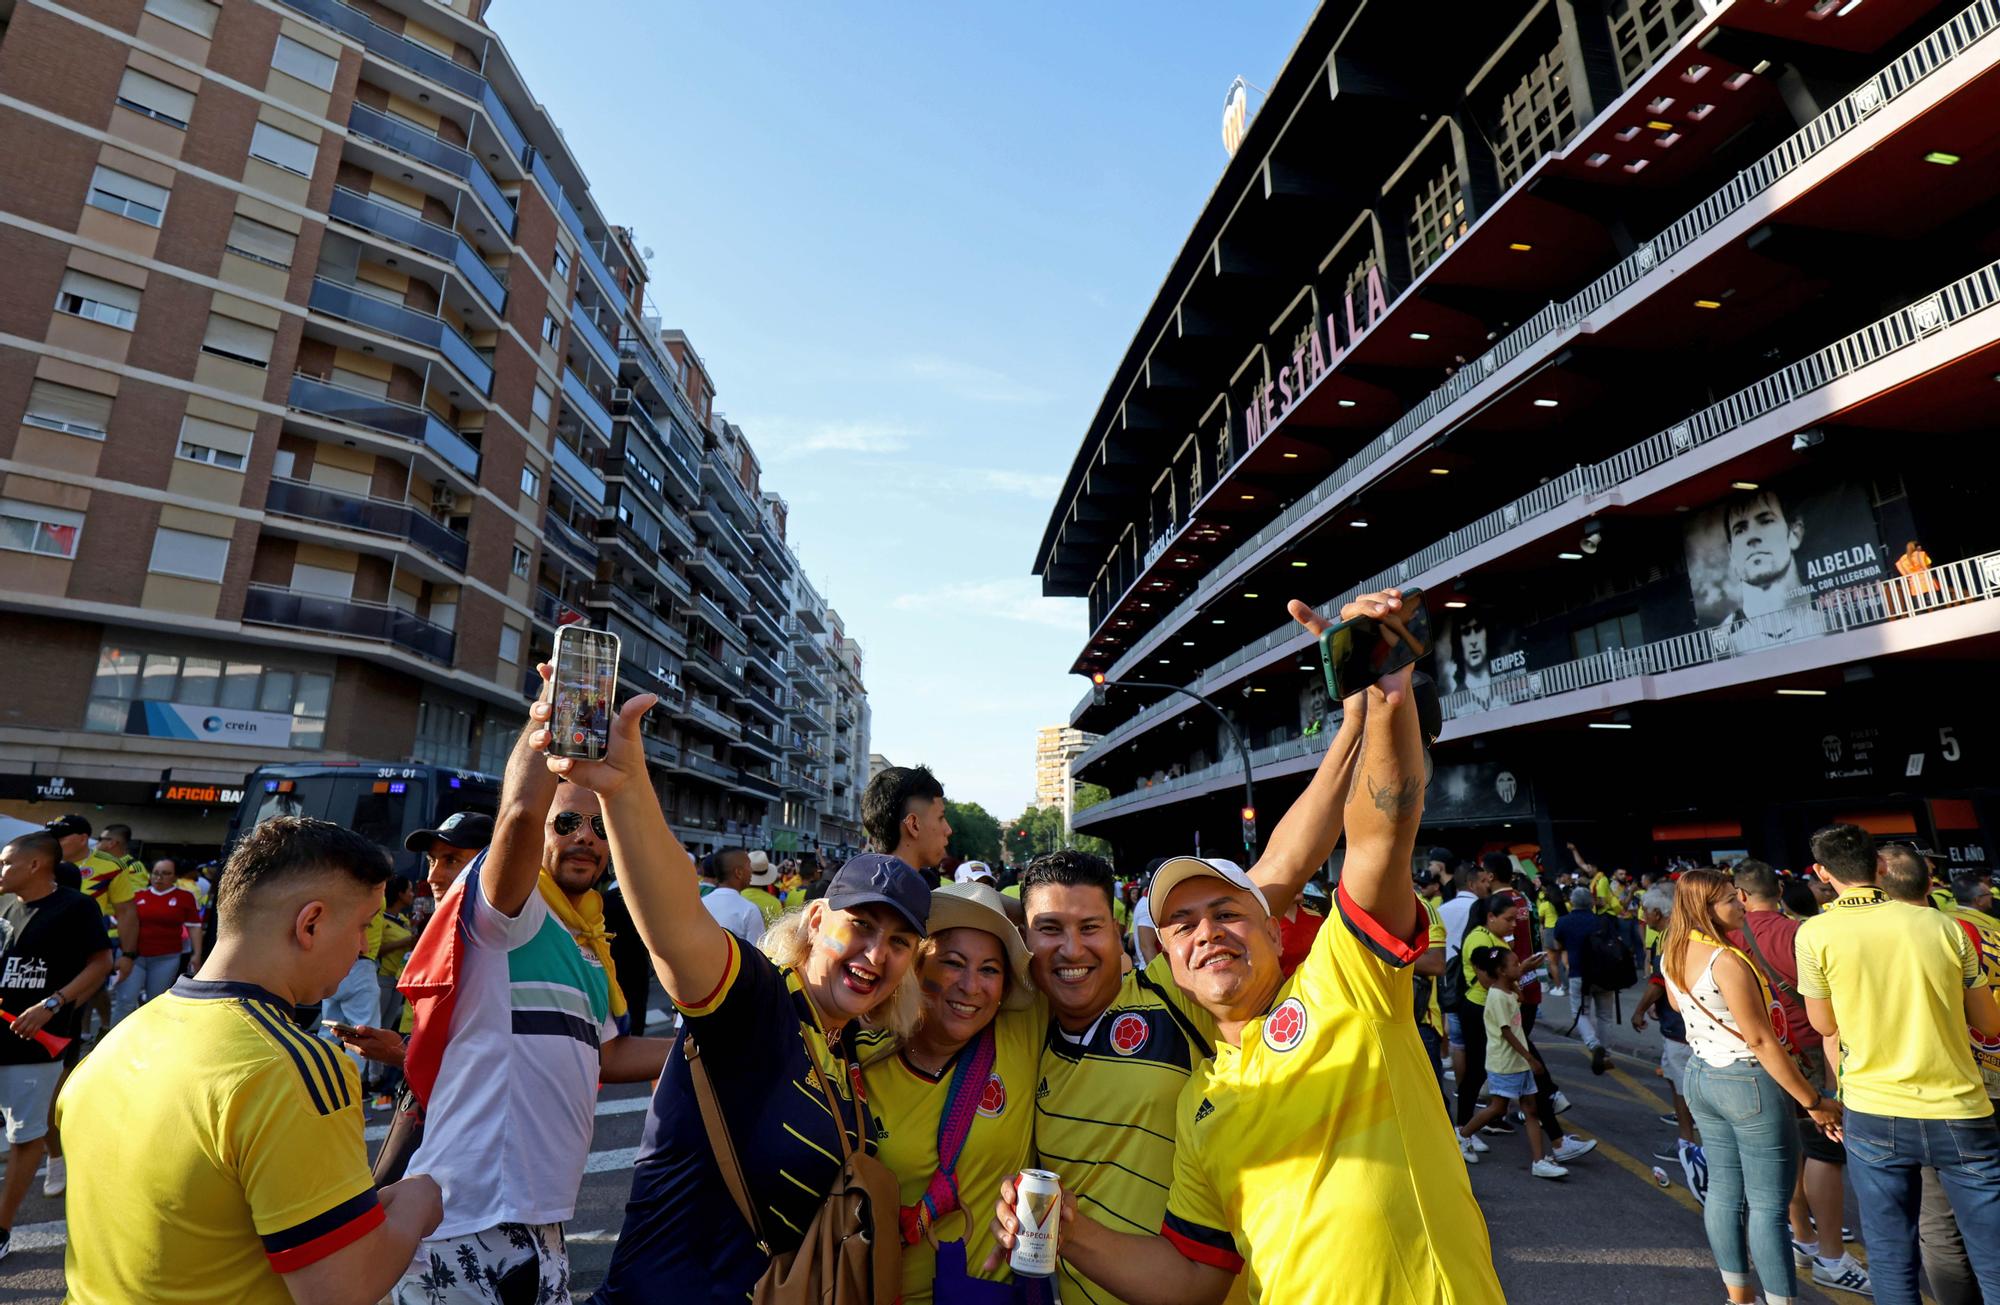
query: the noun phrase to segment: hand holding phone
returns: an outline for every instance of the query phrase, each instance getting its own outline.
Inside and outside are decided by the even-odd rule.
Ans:
[[[1378,615],[1357,614],[1323,630],[1319,635],[1323,673],[1330,696],[1340,702],[1414,663],[1431,650],[1428,612],[1422,601],[1422,590],[1402,592],[1399,609]]]
[[[551,755],[586,760],[600,760],[608,749],[614,707],[620,644],[618,635],[572,623],[557,630],[553,656],[554,674],[549,749]]]

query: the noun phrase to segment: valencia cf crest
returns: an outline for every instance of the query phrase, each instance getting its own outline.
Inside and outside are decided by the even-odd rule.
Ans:
[[[1302,1001],[1295,997],[1282,1002],[1264,1021],[1262,1036],[1266,1045],[1275,1052],[1283,1053],[1291,1051],[1302,1041],[1307,1029],[1307,1013]]]
[[[1003,1080],[997,1072],[990,1074],[983,1091],[977,1113],[982,1116],[990,1118],[997,1118],[1004,1112],[1007,1102],[1007,1091]]]
[[[1119,1016],[1112,1025],[1109,1034],[1109,1039],[1112,1049],[1121,1056],[1132,1056],[1145,1047],[1150,1035],[1150,1026],[1143,1016],[1129,1012]]]

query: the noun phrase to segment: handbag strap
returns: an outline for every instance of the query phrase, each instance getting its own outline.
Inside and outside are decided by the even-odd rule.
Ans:
[[[983,1097],[997,1055],[995,1034],[990,1023],[977,1039],[958,1056],[947,1100],[941,1115],[937,1139],[938,1164],[923,1194],[914,1205],[902,1207],[898,1214],[904,1245],[913,1246],[924,1240],[935,1221],[959,1209],[961,1204],[954,1170]]]
[[[1754,957],[1758,965],[1764,972],[1771,986],[1791,996],[1797,996],[1795,987],[1784,980],[1764,955],[1746,915],[1745,921],[1741,931],[1750,952]]]
[[[770,1248],[750,1195],[746,1176],[717,1099],[712,1081],[701,1061],[697,1044],[691,1030],[682,1036],[683,1053],[688,1064],[700,1114],[717,1155],[720,1174],[735,1204],[753,1233],[761,1253],[770,1255]]]

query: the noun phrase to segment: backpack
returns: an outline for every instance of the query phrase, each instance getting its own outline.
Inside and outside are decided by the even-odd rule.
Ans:
[[[1605,916],[1596,929],[1586,937],[1582,956],[1581,973],[1586,988],[1599,990],[1620,991],[1632,985],[1638,979],[1638,966],[1630,948],[1619,934],[1615,920]]]
[[[750,1298],[754,1305],[894,1305],[901,1293],[900,1191],[897,1178],[879,1159],[849,1147],[845,1127],[837,1128],[844,1163],[795,1252],[773,1255],[751,1199],[747,1179],[691,1032],[681,1039],[700,1111],[726,1187],[769,1261]],[[815,1072],[835,1122],[841,1117],[833,1091],[824,1074]],[[864,1099],[855,1093],[864,1137],[873,1129]]]

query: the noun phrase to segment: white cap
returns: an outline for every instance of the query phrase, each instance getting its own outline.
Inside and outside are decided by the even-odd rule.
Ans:
[[[1155,928],[1165,919],[1165,904],[1172,891],[1186,880],[1201,877],[1214,877],[1251,894],[1269,916],[1270,910],[1266,896],[1244,869],[1234,861],[1217,858],[1177,857],[1168,860],[1155,872],[1146,899]]]
[[[994,873],[986,862],[974,860],[962,863],[954,872],[953,882],[959,884],[982,882],[992,883],[995,879]]]
[[[763,850],[749,852],[751,870],[750,885],[764,887],[775,883],[779,876],[778,869]]]

